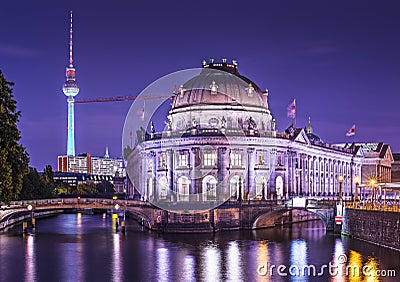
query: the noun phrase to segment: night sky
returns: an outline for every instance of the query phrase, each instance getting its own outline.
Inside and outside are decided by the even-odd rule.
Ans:
[[[400,84],[400,1],[280,1],[170,1],[52,1],[3,1],[0,8],[0,67],[9,81],[15,82],[14,93],[18,108],[23,113],[19,125],[22,134],[22,142],[31,156],[31,165],[41,170],[47,163],[56,166],[57,155],[66,153],[67,102],[62,90],[68,58],[69,10],[74,10],[74,60],[80,92],[76,99],[138,94],[151,82],[172,72],[184,69],[200,67],[203,60],[237,59],[240,73],[249,77],[263,89],[269,88],[269,106],[281,132],[292,122],[287,116],[287,107],[296,97],[298,126],[306,126],[309,115],[315,133],[328,143],[383,141],[390,144],[393,152],[400,152],[399,126]],[[88,152],[94,155],[104,155],[105,147],[109,146],[110,156],[121,157],[121,136],[125,118],[131,102],[118,103],[85,104],[75,105],[75,123],[76,153]],[[344,135],[356,123],[356,135],[350,138]]]

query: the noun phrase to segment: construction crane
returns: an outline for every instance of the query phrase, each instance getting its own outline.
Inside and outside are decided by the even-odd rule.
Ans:
[[[78,99],[73,102],[76,104],[94,103],[115,102],[131,101],[138,100],[144,100],[142,101],[149,100],[155,100],[171,98],[174,96],[172,95],[157,95],[153,96],[120,96],[104,98],[84,99]]]

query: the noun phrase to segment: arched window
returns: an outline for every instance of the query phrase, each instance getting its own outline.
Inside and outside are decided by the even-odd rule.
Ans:
[[[181,201],[188,201],[189,199],[189,181],[188,177],[184,176],[180,176],[177,182],[178,186],[177,192],[178,190],[178,200]]]
[[[217,185],[217,181],[214,176],[208,175],[203,178],[202,185],[203,200],[208,201],[212,201],[216,200],[216,193]]]
[[[267,193],[266,180],[264,176],[258,176],[256,179],[256,197],[261,199],[263,195],[263,188],[264,190],[264,198],[267,198]]]
[[[148,177],[147,184],[147,199],[150,200],[153,195],[153,179],[151,176],[149,179]]]
[[[158,191],[159,195],[159,199],[166,199],[167,193],[167,178],[164,176],[159,179],[159,189]]]
[[[282,198],[283,194],[283,180],[281,176],[277,176],[276,179],[276,191],[278,198]]]
[[[237,174],[230,179],[230,195],[232,199],[238,199],[239,195],[239,186],[240,178]],[[242,187],[242,199],[243,197],[243,185],[241,185]]]

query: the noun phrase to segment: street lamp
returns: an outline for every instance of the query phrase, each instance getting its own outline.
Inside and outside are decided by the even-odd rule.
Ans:
[[[341,175],[340,174],[338,178],[339,184],[339,199],[341,203],[342,201],[342,196],[343,192],[342,190],[343,176]]]
[[[354,180],[355,186],[355,196],[354,200],[355,202],[358,201],[358,188],[360,180],[359,176],[355,176]]]
[[[35,220],[34,216],[33,207],[30,203],[27,207],[27,209],[30,213],[31,211],[31,220],[32,228],[35,228]]]
[[[374,205],[375,191],[375,186],[374,186],[376,183],[376,181],[373,177],[371,180],[370,178],[370,183],[372,191],[372,205]]]

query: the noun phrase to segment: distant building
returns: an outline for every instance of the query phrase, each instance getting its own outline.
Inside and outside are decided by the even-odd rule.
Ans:
[[[392,153],[394,162],[392,163],[392,167],[391,172],[392,182],[400,182],[400,153]]]
[[[97,175],[81,173],[65,172],[54,172],[54,182],[57,183],[63,183],[68,184],[70,188],[75,188],[80,184],[85,183],[92,182],[96,184],[108,181],[112,184],[114,182],[114,178],[110,175]]]
[[[387,183],[392,181],[392,165],[394,161],[392,152],[389,145],[382,142],[377,143],[358,143],[354,145],[361,147],[364,153],[364,158],[361,171],[362,175],[361,182],[366,184],[372,178],[376,179],[377,183]]]
[[[67,156],[69,155],[58,156],[58,172],[68,172],[84,174],[105,175],[109,175],[113,176],[117,174],[122,177],[126,176],[124,164],[124,160],[121,158],[110,158],[108,153],[108,149],[107,147],[105,157],[93,157],[87,153],[76,156]]]

